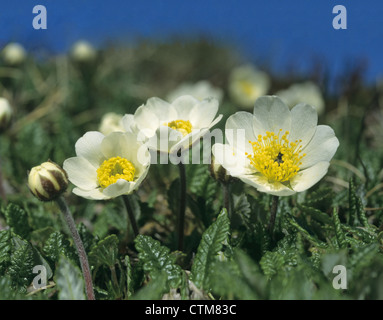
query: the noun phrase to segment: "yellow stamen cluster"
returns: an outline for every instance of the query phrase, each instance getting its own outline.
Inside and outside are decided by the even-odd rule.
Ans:
[[[133,181],[135,174],[135,167],[131,162],[124,158],[117,156],[104,161],[101,165],[97,170],[97,177],[99,185],[103,188],[105,188],[112,184],[117,182],[118,179],[123,179],[129,181]]]
[[[191,133],[192,129],[192,126],[189,120],[176,120],[166,123],[164,124],[169,127],[180,132],[185,136],[190,133]]]
[[[256,142],[248,141],[252,144],[253,151],[252,155],[245,153],[250,160],[250,162],[255,168],[258,171],[268,178],[269,182],[287,182],[297,174],[300,169],[300,165],[302,164],[301,159],[307,154],[301,154],[302,150],[302,146],[300,146],[301,140],[297,140],[294,142],[289,142],[288,138],[289,132],[287,131],[281,137],[282,129],[280,129],[278,134],[266,131],[266,136],[258,135]]]

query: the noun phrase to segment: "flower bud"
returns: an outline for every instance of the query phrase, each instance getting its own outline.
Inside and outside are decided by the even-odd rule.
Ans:
[[[78,41],[72,46],[70,54],[73,60],[80,63],[84,63],[92,61],[96,58],[97,54],[95,49],[91,44],[86,41],[82,40]]]
[[[234,179],[233,177],[228,174],[227,173],[226,169],[223,166],[216,162],[214,156],[212,156],[210,167],[210,173],[212,177],[216,180],[221,182],[222,183],[227,183]]]
[[[28,178],[28,186],[33,195],[42,201],[49,201],[53,200],[62,194],[66,189],[69,183],[66,171],[53,162],[49,161],[43,163],[39,166],[33,167],[29,173]]]
[[[15,66],[19,65],[25,61],[27,55],[25,50],[23,46],[21,44],[17,43],[10,43],[4,47],[2,51],[2,56],[6,64],[10,66]]]
[[[13,112],[12,108],[9,103],[7,99],[0,97],[0,132],[6,129],[9,125],[10,124]]]

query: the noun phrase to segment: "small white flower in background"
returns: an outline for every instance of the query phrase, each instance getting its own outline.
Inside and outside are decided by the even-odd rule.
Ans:
[[[254,105],[255,100],[261,96],[265,95],[268,91],[270,86],[270,78],[267,73],[256,69],[253,65],[245,65],[233,69],[229,77],[229,83],[228,88],[231,98],[233,102],[246,109],[252,109]]]
[[[12,118],[13,112],[13,110],[9,102],[6,98],[0,97],[0,131],[2,131],[6,129],[9,125]]]
[[[110,112],[103,115],[99,128],[99,130],[102,134],[107,135],[112,132],[135,132],[134,117],[134,115],[130,114],[125,114],[124,116],[113,112]]]
[[[293,84],[289,88],[282,90],[278,91],[275,95],[282,99],[286,103],[289,108],[291,108],[302,101],[315,107],[318,113],[318,114],[322,114],[324,110],[325,106],[324,98],[320,89],[316,84],[310,81],[306,81],[308,82]]]
[[[218,123],[223,115],[216,116],[218,110],[219,102],[216,98],[205,99],[201,101],[189,95],[179,97],[171,103],[158,98],[151,98],[143,105],[138,108],[134,115],[134,120],[137,131],[144,135],[148,140],[148,148],[166,153],[173,154],[187,149],[207,133],[211,127]]]
[[[215,160],[223,166],[231,176],[236,177],[263,192],[279,196],[286,196],[306,190],[318,182],[328,171],[329,163],[339,146],[339,142],[331,128],[326,125],[317,125],[318,116],[315,108],[307,104],[301,103],[290,110],[282,100],[275,96],[265,96],[256,100],[253,113],[243,112],[238,112],[228,118],[226,123],[225,132],[227,144],[215,144],[212,149]]]
[[[25,61],[27,54],[24,48],[21,44],[17,43],[9,43],[9,44],[5,46],[2,50],[1,54],[4,61],[7,65],[14,66],[19,65]]]
[[[94,60],[96,56],[97,53],[95,48],[88,42],[84,40],[80,40],[76,42],[75,42],[71,48],[70,53],[71,56],[74,61],[81,62],[89,62]]]
[[[180,85],[175,89],[167,95],[167,101],[172,102],[179,97],[183,95],[190,95],[197,99],[202,101],[203,99],[210,98],[215,98],[219,101],[222,101],[223,95],[223,91],[221,88],[215,87],[207,80],[202,80],[195,83],[184,83]]]
[[[72,191],[77,195],[88,199],[103,200],[114,198],[118,196],[131,193],[136,190],[147,175],[150,165],[150,155],[147,146],[141,142],[134,133],[126,132],[113,132],[105,136],[99,132],[88,132],[76,142],[75,148],[77,156],[68,159],[64,161],[63,168],[67,172],[69,181],[76,186]]]

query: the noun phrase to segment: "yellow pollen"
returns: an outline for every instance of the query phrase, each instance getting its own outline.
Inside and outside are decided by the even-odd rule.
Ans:
[[[259,135],[258,134],[257,141],[249,141],[253,149],[253,154],[251,155],[247,153],[246,154],[252,166],[269,180],[269,182],[287,182],[297,174],[300,169],[300,165],[302,164],[301,159],[307,154],[302,154],[302,146],[299,145],[303,140],[298,140],[291,142],[288,140],[289,130],[282,134],[282,129],[280,129],[278,133],[270,132],[267,131],[265,136]]]
[[[180,132],[185,136],[190,133],[191,133],[192,129],[192,126],[189,120],[176,120],[163,124],[171,128]]]
[[[99,185],[103,188],[105,188],[112,184],[117,182],[118,179],[123,179],[129,181],[133,181],[135,174],[135,167],[131,162],[124,158],[117,156],[104,161],[101,165],[97,170],[97,177]]]

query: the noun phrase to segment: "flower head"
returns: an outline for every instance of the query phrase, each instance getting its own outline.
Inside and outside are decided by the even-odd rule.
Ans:
[[[229,79],[229,92],[232,99],[236,103],[241,107],[248,109],[252,108],[256,99],[266,94],[269,89],[270,85],[270,79],[268,75],[264,72],[257,69],[251,65],[244,65],[233,69]]]
[[[159,98],[150,98],[145,105],[140,106],[136,111],[134,115],[134,121],[136,130],[143,134],[148,140],[148,145],[151,149],[172,154],[182,150],[188,149],[191,145],[202,137],[213,126],[223,117],[220,115],[214,119],[218,110],[218,100],[213,98],[205,99],[201,101],[189,95],[185,95],[177,98],[171,104]]]
[[[33,195],[42,201],[49,201],[53,200],[62,194],[67,189],[68,183],[68,178],[66,173],[60,166],[53,162],[47,161],[38,166],[32,168],[28,175],[28,186]]]
[[[201,80],[195,83],[184,83],[175,88],[173,91],[168,94],[167,99],[168,101],[172,102],[182,95],[190,95],[201,101],[207,98],[215,98],[219,101],[221,101],[223,96],[223,90],[220,88],[214,87],[209,81],[205,80]]]
[[[288,88],[283,90],[278,91],[276,94],[290,109],[302,101],[304,101],[308,104],[313,105],[319,114],[323,113],[325,105],[322,93],[319,87],[314,83],[309,81],[302,83],[297,83],[292,85]]]
[[[80,40],[76,42],[75,42],[71,48],[70,53],[71,56],[73,60],[81,63],[82,62],[88,62],[93,61],[96,57],[97,53],[94,47],[88,42],[84,40]]]
[[[246,112],[239,112],[229,117],[226,123],[225,133],[228,144],[214,144],[213,153],[217,162],[221,164],[229,174],[255,187],[260,191],[276,195],[285,196],[306,190],[319,181],[327,172],[329,163],[339,146],[339,142],[331,128],[325,125],[317,125],[318,116],[314,107],[303,103],[299,104],[290,110],[281,99],[275,96],[265,96],[256,100],[253,114]]]
[[[75,194],[88,199],[100,200],[113,198],[125,194],[129,194],[136,190],[147,174],[150,164],[150,156],[146,145],[138,140],[136,134],[129,132],[113,132],[105,136],[101,132],[88,132],[77,141],[75,146],[77,157],[73,157],[64,161],[64,168],[67,172],[70,181],[77,187],[72,190]]]
[[[0,131],[2,131],[6,129],[9,125],[11,121],[13,113],[12,107],[11,106],[7,99],[0,97]]]
[[[6,64],[11,66],[15,66],[19,65],[25,61],[27,54],[24,48],[21,44],[17,43],[10,43],[4,47],[2,51],[2,56]]]

